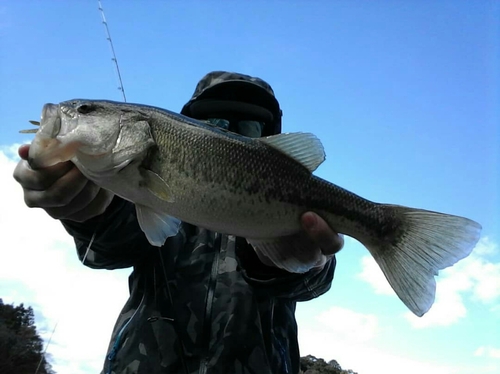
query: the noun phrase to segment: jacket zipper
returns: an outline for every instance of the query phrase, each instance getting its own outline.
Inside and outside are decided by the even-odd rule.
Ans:
[[[117,335],[113,344],[112,348],[109,353],[106,357],[108,369],[107,368],[106,374],[111,374],[112,370],[112,364],[115,359],[117,354],[120,347],[121,339],[123,334],[125,330],[138,312],[143,303],[145,295],[143,294],[141,301],[131,317],[124,323]]]
[[[200,367],[199,374],[206,374],[209,360],[208,354],[209,350],[212,321],[212,313],[213,301],[216,284],[221,246],[221,234],[215,232],[214,239],[214,258],[212,265],[206,302],[202,344],[203,344],[205,354],[200,363]]]

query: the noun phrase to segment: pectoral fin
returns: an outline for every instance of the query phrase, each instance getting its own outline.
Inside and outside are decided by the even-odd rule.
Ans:
[[[142,184],[152,193],[158,198],[167,202],[174,202],[174,197],[172,192],[168,184],[156,173],[150,170],[146,169],[142,169],[141,174],[143,178]]]
[[[157,212],[145,206],[136,204],[136,209],[138,221],[141,228],[150,243],[154,246],[162,247],[168,237],[175,236],[179,230],[180,220],[171,216]]]

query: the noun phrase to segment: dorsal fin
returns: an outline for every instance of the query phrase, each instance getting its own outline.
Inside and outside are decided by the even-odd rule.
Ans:
[[[257,139],[281,151],[299,162],[309,170],[312,172],[325,160],[325,153],[321,142],[314,134],[308,133],[285,133]]]

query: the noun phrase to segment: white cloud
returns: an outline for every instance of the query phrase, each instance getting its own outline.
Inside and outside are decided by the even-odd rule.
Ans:
[[[378,343],[377,337],[382,331],[377,317],[372,314],[364,314],[346,308],[334,307],[328,309],[313,317],[308,314],[304,316],[300,305],[297,314],[299,322],[299,336],[301,357],[310,354],[328,361],[334,359],[346,370],[351,369],[362,374],[398,374],[402,373],[409,374],[453,374],[460,373],[455,368],[430,362],[419,361],[406,357],[402,357],[377,349]]]
[[[396,345],[398,337],[391,325],[381,326],[377,316],[370,314],[364,314],[345,308],[333,307],[316,314],[311,313],[311,309],[299,304],[297,312],[301,356],[310,355],[323,359],[327,362],[334,359],[341,365],[344,370],[350,369],[363,374],[418,374],[422,373],[431,374],[467,374],[472,373],[492,374],[498,372],[499,366],[494,362],[486,362],[483,358],[498,358],[500,354],[500,349],[489,347],[479,347],[474,354],[478,359],[468,365],[453,360],[449,363],[445,363],[438,358],[430,358],[425,354],[420,353],[417,347],[403,355],[391,354],[391,349],[383,348],[391,339]],[[405,339],[412,339],[411,331]],[[471,362],[473,357],[471,353]]]
[[[363,342],[371,340],[378,331],[378,321],[376,315],[358,313],[348,309],[337,307],[333,307],[318,315],[317,320],[337,336],[337,339],[340,339],[352,342]]]
[[[487,303],[495,301],[500,298],[500,262],[494,263],[487,260],[488,256],[498,254],[498,246],[488,238],[486,237],[479,242],[475,251],[476,255],[472,256],[472,260],[473,260],[467,270],[471,278],[475,281],[474,294],[479,300]]]
[[[48,352],[52,356],[55,370],[61,373],[95,373],[100,371],[113,325],[117,315],[128,295],[127,271],[97,271],[86,268],[78,262],[72,241],[59,223],[49,217],[41,209],[29,209],[24,205],[21,188],[11,176],[16,163],[13,158],[17,153],[17,146],[7,147],[0,147],[0,176],[2,184],[0,224],[2,228],[3,244],[0,250],[0,296],[6,302],[23,303],[33,306],[37,315],[37,322],[43,331],[43,336],[46,340],[57,321],[58,325]],[[376,315],[363,314],[343,308],[336,307],[328,309],[317,315],[312,324],[301,318],[299,324],[299,336],[302,355],[312,354],[327,360],[335,359],[345,368],[349,368],[364,374],[384,373],[389,374],[403,373],[454,374],[467,372],[448,366],[392,355],[377,348],[377,336],[382,330]],[[487,239],[481,242],[471,258],[444,272],[438,283],[438,300],[431,311],[440,310],[440,304],[445,306],[437,320],[446,318],[447,306],[455,304],[452,309],[458,311],[464,304],[463,293],[468,292],[472,296],[498,310],[498,282],[497,264],[488,261],[488,256],[496,255],[497,248]],[[363,258],[364,280],[372,284],[378,284],[380,293],[394,295],[378,267],[371,258]],[[480,347],[476,352],[477,357],[495,357],[499,349],[490,347]]]
[[[481,346],[474,352],[474,356],[479,357],[485,357],[497,359],[500,359],[500,348],[496,348],[489,346]]]
[[[448,326],[457,322],[466,316],[468,302],[479,302],[495,308],[500,301],[500,262],[492,262],[489,258],[498,254],[497,244],[486,237],[481,239],[470,256],[451,267],[443,270],[437,278],[436,300],[428,313],[421,318],[417,317],[410,312],[406,313],[406,319],[416,328],[422,328],[434,326]],[[358,274],[359,278],[370,284],[377,294],[396,296],[379,267],[371,256],[365,256],[361,259],[362,271]]]
[[[299,336],[301,357],[310,354],[324,359],[328,362],[329,360],[334,359],[346,370],[351,369],[359,373],[368,374],[377,374],[381,373],[388,374],[419,374],[423,373],[430,374],[458,374],[460,371],[450,366],[441,365],[434,362],[424,362],[391,354],[376,348],[376,342],[356,342],[349,339],[345,339],[344,331],[340,328],[335,330],[328,326],[318,326],[312,327],[304,322],[299,324]],[[337,325],[341,325],[346,321],[340,320],[334,320]],[[352,312],[355,316],[359,313]],[[338,333],[340,329],[341,334]]]
[[[359,278],[365,281],[371,285],[374,289],[375,293],[383,295],[396,295],[385,277],[382,271],[372,256],[366,255],[361,258],[361,262],[362,270],[358,275]]]
[[[497,245],[486,237],[481,239],[471,255],[453,266],[442,271],[438,279],[435,304],[425,316],[419,318],[407,312],[406,317],[415,328],[422,328],[436,326],[448,326],[465,317],[467,313],[467,306],[480,303],[494,307],[500,302],[500,262],[491,262],[488,257],[497,254]]]
[[[451,287],[447,288],[443,286],[440,289],[435,302],[431,309],[422,317],[418,317],[410,312],[405,313],[405,316],[412,326],[416,328],[423,328],[437,326],[449,326],[458,322],[458,321],[466,316],[467,310],[464,304],[462,297],[450,281]]]
[[[24,204],[22,190],[12,176],[16,163],[13,156],[17,154],[17,145],[8,147],[0,147],[0,177],[2,181],[0,227],[2,227],[2,248],[0,252],[0,295],[6,303],[22,303],[34,307],[37,323],[43,337],[46,341],[57,322],[57,327],[48,351],[52,358],[54,368],[57,372],[78,374],[99,372],[103,362],[111,332],[118,314],[128,295],[128,286],[127,277],[130,270],[114,271],[99,271],[86,268],[78,260],[72,239],[65,231],[59,222],[51,218],[40,209],[29,209]]]

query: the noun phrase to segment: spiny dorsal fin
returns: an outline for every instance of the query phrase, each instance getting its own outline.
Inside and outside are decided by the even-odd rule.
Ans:
[[[309,170],[312,172],[325,160],[325,153],[321,142],[314,134],[308,133],[286,133],[257,139],[281,151],[299,162]]]

